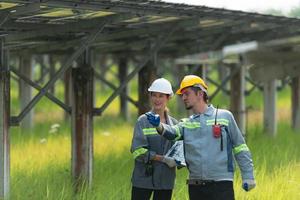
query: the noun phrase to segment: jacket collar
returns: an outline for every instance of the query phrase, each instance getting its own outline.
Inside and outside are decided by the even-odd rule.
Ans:
[[[214,106],[211,104],[209,104],[206,110],[203,114],[207,116],[209,116],[213,115],[213,114],[215,110]],[[194,119],[198,117],[200,117],[201,114],[194,114],[189,117],[193,119]]]

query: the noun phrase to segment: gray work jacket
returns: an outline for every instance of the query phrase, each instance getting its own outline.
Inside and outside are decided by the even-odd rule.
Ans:
[[[218,109],[217,118],[217,124],[221,125],[221,137],[215,138],[213,135],[212,127],[215,123],[216,109],[211,105],[209,105],[205,113],[191,116],[187,119],[183,120],[176,125],[170,126],[163,124],[164,129],[163,136],[172,141],[180,140],[184,140],[185,158],[190,173],[189,176],[190,179],[213,180],[217,181],[222,180],[233,180],[234,168],[234,162],[233,158],[234,156],[240,168],[243,180],[246,179],[254,179],[253,170],[253,164],[250,152],[231,112],[222,109]]]
[[[132,185],[135,187],[151,189],[173,189],[174,185],[175,177],[175,168],[170,168],[164,163],[157,161],[151,161],[156,154],[160,155],[164,155],[170,149],[174,142],[168,140],[158,134],[155,127],[152,126],[148,121],[146,115],[142,114],[138,119],[135,126],[134,131],[131,148],[131,152],[135,160],[134,170],[132,176]],[[168,124],[170,125],[174,125],[177,123],[176,119],[166,115]],[[149,169],[150,164],[153,168],[153,175],[146,174],[147,166]]]

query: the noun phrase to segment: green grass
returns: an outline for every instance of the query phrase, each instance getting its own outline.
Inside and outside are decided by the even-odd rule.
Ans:
[[[127,123],[118,117],[119,103],[118,98],[109,106],[103,115],[94,119],[94,167],[93,186],[89,189],[83,188],[75,195],[73,189],[71,173],[71,132],[69,123],[62,122],[64,114],[62,110],[45,98],[36,105],[35,126],[31,131],[25,131],[17,127],[11,128],[11,200],[37,200],[44,199],[55,200],[59,199],[66,200],[72,199],[93,200],[109,200],[130,199],[131,186],[130,181],[133,164],[133,160],[129,151],[134,123],[136,119],[136,109],[131,106],[131,118]],[[280,121],[278,129],[278,134],[274,139],[263,133],[261,116],[262,96],[260,92],[256,90],[246,100],[247,106],[252,106],[249,115],[247,142],[253,156],[257,184],[257,188],[247,193],[241,189],[241,179],[238,171],[235,177],[235,189],[236,199],[263,200],[300,200],[300,134],[291,130],[289,120],[290,90],[286,89],[278,94],[278,105]],[[177,170],[177,176],[173,199],[178,200],[188,199],[187,187],[185,183],[188,173],[186,169]],[[100,106],[111,93],[107,87],[103,95],[98,84],[96,91],[96,105]],[[228,107],[228,98],[219,94],[212,102],[222,107]],[[12,99],[12,110],[14,114],[19,113],[16,89],[11,91]],[[176,112],[176,101],[174,97],[170,103],[170,108],[176,116],[184,116]],[[63,90],[59,87],[56,91],[57,96],[62,99]],[[50,128],[55,123],[60,125],[59,129]],[[132,97],[137,98],[136,93]],[[17,84],[13,83],[14,89]]]
[[[129,152],[133,128],[132,123],[127,123],[119,119],[112,122],[115,116],[107,116],[105,120],[98,120],[95,124],[94,151],[94,168],[93,187],[89,190],[83,189],[77,196],[73,196],[73,191],[71,174],[70,169],[70,131],[68,126],[63,125],[54,133],[50,133],[50,124],[36,127],[33,132],[37,134],[30,134],[22,133],[16,128],[11,129],[11,195],[12,199],[101,199],[130,199],[130,180],[133,161]],[[289,199],[296,200],[300,198],[300,186],[299,182],[300,174],[300,145],[299,147],[300,136],[291,130],[288,124],[282,122],[279,127],[279,133],[276,138],[270,138],[264,134],[261,127],[252,126],[249,131],[248,144],[253,154],[257,184],[257,188],[249,193],[244,192],[241,188],[241,180],[238,172],[235,178],[235,185],[236,199],[251,199],[255,200],[282,199]],[[176,183],[173,198],[178,200],[187,199],[187,189],[185,182],[187,175],[187,169],[178,170]]]

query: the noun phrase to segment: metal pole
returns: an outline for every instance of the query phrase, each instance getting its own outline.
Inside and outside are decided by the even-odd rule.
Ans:
[[[75,192],[83,186],[82,184],[87,183],[90,187],[92,182],[93,166],[93,68],[85,61],[81,66],[72,69],[72,85],[73,90],[72,107],[72,116],[71,120],[72,124],[72,173],[75,183]]]
[[[10,155],[9,150],[10,146],[9,139],[9,119],[10,113],[10,76],[8,66],[8,53],[7,56],[3,49],[4,45],[4,40],[0,38],[0,199],[9,199],[10,166]]]

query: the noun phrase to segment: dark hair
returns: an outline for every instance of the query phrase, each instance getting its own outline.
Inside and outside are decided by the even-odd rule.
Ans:
[[[202,91],[201,88],[197,87],[191,87],[191,88],[195,93],[195,94],[199,91],[201,91],[203,94],[203,100],[206,102],[204,103],[208,103],[209,98],[206,92]]]

